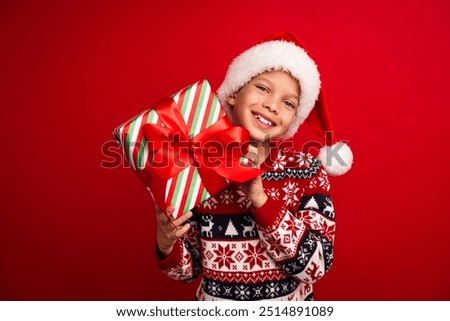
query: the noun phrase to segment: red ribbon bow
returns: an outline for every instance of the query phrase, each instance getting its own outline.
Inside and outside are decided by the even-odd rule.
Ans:
[[[153,153],[145,167],[151,175],[155,175],[162,179],[167,180],[176,175],[188,166],[195,166],[198,171],[204,185],[208,192],[212,195],[229,185],[229,181],[243,183],[261,174],[261,170],[243,166],[240,159],[244,155],[243,150],[247,151],[244,144],[249,143],[249,132],[241,127],[234,127],[227,117],[223,117],[216,122],[193,137],[189,137],[189,131],[181,113],[175,102],[172,98],[164,98],[154,109],[165,126],[150,123],[143,126],[143,133],[148,143],[152,145],[150,149]]]

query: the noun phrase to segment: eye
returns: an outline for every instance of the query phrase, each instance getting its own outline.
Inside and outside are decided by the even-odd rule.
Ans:
[[[269,90],[266,86],[258,84],[254,85],[261,91],[268,93],[269,91]]]
[[[284,104],[290,108],[294,109],[295,111],[296,107],[295,104],[292,102],[288,100],[287,100],[283,102],[286,103]]]

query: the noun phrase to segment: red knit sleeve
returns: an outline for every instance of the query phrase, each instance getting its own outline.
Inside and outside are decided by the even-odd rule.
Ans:
[[[327,174],[319,164],[315,171],[308,177],[306,172],[301,173],[297,169],[298,178],[290,178],[283,181],[277,180],[277,186],[285,186],[286,191],[291,187],[291,191],[296,191],[296,194],[285,194],[277,200],[270,199],[260,208],[253,211],[257,225],[259,236],[264,244],[267,252],[287,273],[294,275],[304,283],[314,283],[328,272],[332,262],[335,224],[334,219],[334,210],[329,192],[330,188]],[[295,207],[291,206],[295,200]]]
[[[186,282],[191,282],[197,278],[201,272],[201,263],[199,249],[199,232],[196,228],[192,227],[184,236],[177,240],[171,253],[167,256],[161,259],[157,252],[158,260],[158,265],[164,274],[173,279]]]

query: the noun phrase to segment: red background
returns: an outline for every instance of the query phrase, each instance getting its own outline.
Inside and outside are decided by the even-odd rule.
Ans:
[[[355,155],[354,169],[345,176],[331,179],[338,222],[334,265],[329,274],[316,285],[316,300],[450,300],[450,249],[447,238],[450,220],[448,189],[450,152],[446,138],[450,124],[449,69],[450,43],[450,2],[445,0],[391,1],[233,1],[210,1],[1,1],[0,6],[0,85],[2,153],[0,159],[0,300],[193,300],[196,284],[186,285],[169,280],[155,266],[153,205],[146,191],[129,169],[101,169],[101,145],[112,140],[112,129],[162,98],[204,77],[217,89],[232,58],[267,35],[285,28],[296,33],[319,65],[338,137],[349,140]]]

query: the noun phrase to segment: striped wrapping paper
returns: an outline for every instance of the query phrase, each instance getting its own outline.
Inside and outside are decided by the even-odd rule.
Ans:
[[[196,166],[189,166],[175,176],[165,182],[161,182],[161,188],[165,188],[164,200],[165,204],[161,204],[162,200],[159,200],[156,194],[160,195],[159,191],[152,191],[146,182],[150,179],[144,169],[147,162],[151,162],[152,153],[143,134],[142,127],[144,124],[151,123],[164,126],[158,115],[154,110],[151,109],[144,112],[115,129],[114,134],[122,148],[125,156],[131,167],[140,177],[145,184],[160,208],[164,209],[171,204],[175,206],[174,219],[190,210],[197,204],[211,196],[203,185]],[[172,96],[173,99],[179,107],[182,115],[189,131],[189,136],[193,137],[225,115],[207,80],[202,80],[178,92]]]

